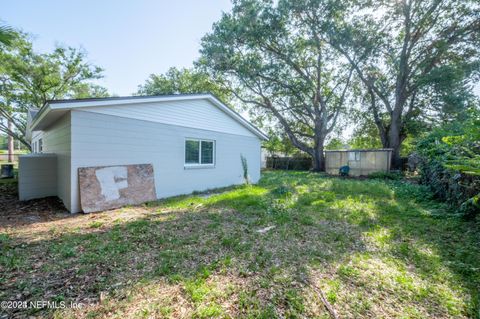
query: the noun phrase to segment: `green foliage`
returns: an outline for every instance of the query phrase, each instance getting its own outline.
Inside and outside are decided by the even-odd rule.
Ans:
[[[262,144],[262,147],[271,155],[281,152],[283,144],[281,139],[280,138],[277,134],[271,134],[275,132],[272,129],[269,134],[269,138],[266,142],[265,140]]]
[[[49,100],[67,98],[102,97],[109,95],[105,89],[90,82],[102,77],[102,69],[89,63],[85,51],[69,47],[57,47],[50,53],[40,54],[34,51],[28,35],[19,32],[7,48],[0,51],[0,116],[7,121],[0,121],[0,131],[12,136],[28,147],[29,143],[25,138],[27,110],[31,108],[41,108]],[[8,129],[7,120],[13,124],[13,130]]]
[[[283,196],[287,197],[291,196],[296,192],[295,188],[290,185],[286,184],[284,184],[274,188],[271,192],[271,194],[278,196]]]
[[[378,136],[378,132],[377,131],[375,135],[371,135],[355,134],[349,141],[349,146],[353,149],[371,149],[382,148],[382,144]]]
[[[251,183],[250,182],[250,180],[248,172],[248,163],[246,157],[243,156],[243,154],[239,157],[241,157],[241,161],[243,173],[244,182],[247,184]]]
[[[345,144],[346,144],[342,139],[338,137],[334,137],[329,141],[325,147],[326,150],[338,150],[343,149]]]
[[[436,195],[458,207],[461,214],[470,216],[480,213],[480,113],[479,109],[471,108],[468,113],[468,117],[465,121],[450,123],[436,129],[422,139],[417,144],[417,149],[423,160],[420,170],[423,182],[431,186]]]
[[[421,85],[424,86],[424,95],[425,101],[419,101],[419,107],[433,110],[438,116],[434,121],[440,120],[442,124],[450,122],[460,119],[464,119],[468,118],[468,108],[472,106],[475,102],[475,98],[470,86],[465,79],[473,79],[478,78],[478,73],[480,69],[480,60],[460,59],[447,65],[440,65],[424,76],[421,81]],[[432,119],[425,118],[428,121]]]
[[[138,93],[140,95],[154,95],[175,94],[198,93],[211,93],[225,102],[231,102],[232,96],[228,89],[224,86],[219,78],[213,79],[207,74],[198,69],[186,69],[188,68],[179,69],[175,67],[172,67],[164,74],[157,75],[151,74],[144,84],[139,86]]]
[[[291,170],[302,170],[304,171],[312,169],[312,158],[307,156],[280,157],[274,156],[270,156],[272,157],[267,157],[266,167],[270,169]]]
[[[1,287],[4,300],[14,300],[20,294],[27,300],[84,300],[93,294],[106,296],[94,308],[97,317],[139,318],[138,309],[151,318],[178,317],[177,309],[183,308],[184,317],[283,318],[330,318],[318,297],[318,289],[322,290],[341,318],[395,317],[402,318],[476,318],[479,309],[480,255],[478,225],[452,216],[447,206],[431,198],[426,187],[401,181],[342,179],[309,172],[268,172],[264,173],[258,185],[241,185],[209,192],[209,196],[182,196],[151,202],[148,206],[132,207],[95,214],[95,221],[104,223],[101,229],[91,227],[92,219],[79,215],[62,220],[42,220],[42,227],[31,227],[26,235],[23,227],[11,227],[7,235],[0,235],[0,280],[10,283]],[[92,306],[81,309],[36,309],[34,314],[20,308],[15,314],[20,317],[34,316],[60,318],[93,317]],[[38,214],[24,209],[24,217]],[[70,285],[58,284],[59,277]]]
[[[10,46],[16,35],[16,33],[14,29],[9,26],[4,25],[0,25],[0,44],[4,45],[5,46]]]
[[[290,139],[284,134],[280,134],[277,132],[282,130],[277,131],[270,129],[268,133],[269,139],[262,143],[262,147],[268,152],[270,156],[278,155],[291,156],[296,156],[305,155],[305,153],[301,151],[293,145]]]
[[[415,151],[415,147],[416,137],[415,137],[412,135],[407,135],[402,144],[400,153],[401,155],[406,157],[413,153]]]
[[[295,147],[315,158],[314,169],[319,170],[323,168],[321,152],[326,138],[336,127],[339,114],[345,112],[351,95],[350,90],[352,71],[345,61],[339,58],[339,53],[331,47],[328,30],[344,13],[345,3],[340,1],[279,1],[277,5],[273,1],[255,0],[234,1],[231,12],[225,13],[220,20],[213,25],[213,30],[202,39],[202,44],[200,64],[213,76],[223,75],[232,87],[235,97],[248,106],[252,118],[267,120],[274,125],[280,127]]]
[[[356,110],[352,112],[351,120],[355,122],[353,123],[354,127],[353,133],[351,137],[348,141],[349,146],[353,149],[361,149],[382,148],[382,142],[380,138],[379,131],[372,118],[370,112],[366,112],[363,110]]]
[[[363,113],[377,126],[383,147],[393,148],[393,165],[398,169],[401,163],[400,154],[402,144],[407,136],[415,136],[439,121],[446,122],[463,116],[465,110],[472,102],[472,83],[477,82],[480,60],[480,38],[474,35],[479,33],[478,17],[479,7],[478,1],[466,0],[410,0],[408,1],[369,1],[349,2],[351,12],[340,26],[332,29],[333,36],[332,45],[336,47],[353,66],[362,84],[361,96]]]

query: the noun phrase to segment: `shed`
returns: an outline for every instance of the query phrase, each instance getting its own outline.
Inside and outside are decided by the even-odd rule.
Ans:
[[[352,149],[348,150],[331,150],[325,151],[325,163],[326,173],[335,175],[340,173],[339,172],[340,167],[345,166],[349,166],[350,170],[349,174],[353,176],[365,176],[375,172],[388,172],[390,168],[392,149]]]
[[[50,101],[37,112],[29,112],[28,131],[34,153],[19,158],[19,196],[21,200],[57,195],[71,213],[82,211],[80,198],[79,169],[83,168],[147,164],[152,165],[156,198],[161,198],[243,183],[242,156],[247,160],[250,181],[254,183],[260,179],[261,151],[261,141],[267,139],[266,135],[211,94],[183,94],[177,95],[121,97]],[[115,181],[114,186],[123,184]]]

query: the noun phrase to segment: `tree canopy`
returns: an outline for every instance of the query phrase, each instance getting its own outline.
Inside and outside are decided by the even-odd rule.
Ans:
[[[102,69],[86,61],[86,52],[70,47],[58,47],[51,53],[40,54],[35,52],[26,34],[17,33],[9,46],[0,50],[0,120],[0,131],[20,141],[28,147],[30,142],[25,139],[26,125],[26,113],[29,108],[40,108],[49,100],[63,98],[73,98],[107,96],[108,92],[103,88],[91,82],[102,77]]]
[[[398,1],[373,1],[363,5],[354,5],[355,11],[345,20],[331,29],[333,46],[347,59],[364,85],[364,95],[371,103],[365,111],[369,112],[378,129],[383,146],[394,149],[393,164],[398,167],[401,145],[410,132],[414,134],[420,122],[442,120],[448,120],[462,113],[469,106],[472,96],[470,82],[478,73],[480,50],[480,25],[479,12],[480,2],[472,0],[402,0]]]
[[[208,74],[197,69],[186,69],[188,68],[179,69],[175,67],[172,67],[164,74],[157,75],[151,74],[144,84],[140,85],[137,94],[142,95],[157,95],[168,94],[191,93],[211,93],[225,102],[229,102],[231,99],[231,95],[230,91],[223,87],[221,82],[217,80],[213,80]]]
[[[345,103],[349,96],[350,79],[352,74],[352,68],[342,61],[337,51],[332,49],[327,38],[331,22],[344,12],[341,1],[298,1],[280,0],[277,6],[266,0],[242,0],[235,2],[231,13],[224,14],[221,20],[214,25],[212,32],[203,37],[200,62],[214,78],[221,75],[225,78],[233,94],[241,101],[249,106],[253,117],[264,117],[268,120],[279,124],[294,146],[313,157],[315,170],[321,170],[324,164],[323,151],[325,140],[335,127],[339,116],[345,109]]]

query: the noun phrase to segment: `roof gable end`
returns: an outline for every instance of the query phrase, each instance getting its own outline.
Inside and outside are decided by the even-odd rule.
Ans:
[[[32,124],[32,130],[42,129],[50,125],[54,122],[66,112],[78,109],[98,108],[107,107],[140,104],[156,102],[199,100],[207,100],[224,113],[262,140],[266,140],[269,138],[265,134],[235,111],[228,107],[213,95],[209,94],[184,94],[180,95],[148,96],[121,97],[94,99],[64,100],[51,101],[43,108],[39,111]]]

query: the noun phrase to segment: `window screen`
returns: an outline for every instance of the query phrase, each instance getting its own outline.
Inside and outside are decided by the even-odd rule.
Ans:
[[[214,165],[214,149],[215,151],[214,141],[206,140],[187,139],[185,142],[185,165]]]
[[[185,163],[188,164],[199,164],[199,157],[200,141],[192,140],[186,140],[185,143]]]
[[[201,144],[201,164],[213,164],[213,141],[202,141]]]

